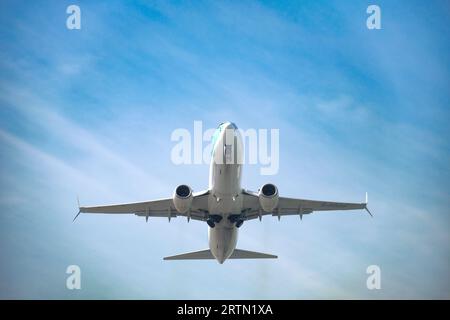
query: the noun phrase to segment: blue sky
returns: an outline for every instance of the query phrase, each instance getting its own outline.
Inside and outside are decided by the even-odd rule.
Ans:
[[[0,298],[116,298],[135,299],[158,298],[288,299],[337,298],[450,298],[449,142],[449,6],[445,1],[377,1],[382,13],[382,30],[367,30],[366,23],[368,1],[216,1],[212,2],[28,1],[2,1],[0,5],[0,238]],[[280,128],[280,170],[276,176],[260,176],[258,164],[244,167],[243,186],[254,190],[267,181],[275,183],[284,196],[341,201],[361,201],[368,190],[373,220],[365,212],[312,214],[301,221],[296,217],[247,222],[240,230],[239,248],[278,254],[277,261],[228,261],[221,266],[213,261],[165,262],[161,257],[207,247],[207,224],[182,219],[145,221],[135,216],[82,216],[73,224],[77,194],[82,204],[141,201],[171,195],[176,185],[187,182],[195,191],[207,188],[208,165],[174,165],[170,158],[172,130],[179,128],[193,129],[194,120],[201,120],[209,129],[228,119],[242,128]],[[66,290],[66,266],[78,264],[82,272],[82,290]],[[366,267],[373,264],[381,266],[381,290],[366,290]],[[66,6],[77,3],[81,9],[81,30],[66,29]]]

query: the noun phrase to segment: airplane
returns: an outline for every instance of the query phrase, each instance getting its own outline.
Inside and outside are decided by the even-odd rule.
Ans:
[[[366,201],[362,203],[349,203],[311,200],[280,197],[276,186],[271,183],[266,183],[256,192],[246,190],[241,187],[243,143],[241,135],[236,125],[231,122],[225,122],[220,124],[213,135],[211,142],[213,147],[210,166],[209,189],[195,193],[188,185],[183,184],[176,187],[172,197],[162,199],[133,203],[99,206],[81,207],[78,203],[79,211],[74,220],[82,213],[131,214],[143,217],[148,221],[148,217],[165,217],[169,220],[179,216],[186,217],[188,222],[192,219],[205,222],[209,226],[208,230],[209,248],[208,249],[164,257],[163,260],[190,260],[215,259],[222,265],[226,259],[275,259],[276,255],[237,249],[238,231],[245,221],[257,219],[261,220],[263,216],[269,215],[277,217],[297,215],[302,219],[303,215],[318,211],[349,210],[365,209],[372,216],[367,206],[368,202],[366,192]]]

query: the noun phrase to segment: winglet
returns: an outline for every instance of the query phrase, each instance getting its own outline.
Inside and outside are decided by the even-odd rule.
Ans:
[[[371,212],[370,211],[367,206],[368,204],[368,192],[366,192],[365,207],[364,209],[368,212],[371,217],[373,218],[373,216]]]
[[[74,216],[73,223],[75,221],[80,214],[81,212],[81,210],[79,210],[75,217]]]
[[[365,209],[369,214],[373,219],[373,215],[372,214],[367,207],[366,205]]]
[[[74,218],[73,221],[74,222],[80,214],[81,212],[80,204],[78,195],[77,197],[77,202],[79,211],[78,212]]]

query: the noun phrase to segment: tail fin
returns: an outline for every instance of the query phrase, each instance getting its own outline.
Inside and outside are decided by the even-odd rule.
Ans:
[[[215,259],[210,250],[206,248],[206,250],[197,251],[193,252],[185,253],[172,256],[165,257],[162,259],[167,260],[188,260],[207,259]]]
[[[229,259],[267,259],[274,259],[279,258],[275,255],[274,255],[263,253],[256,252],[238,249],[235,249],[231,256],[230,255]]]

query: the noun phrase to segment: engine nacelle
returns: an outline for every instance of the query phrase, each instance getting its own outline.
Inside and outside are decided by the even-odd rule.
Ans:
[[[272,184],[268,183],[269,184],[265,184],[260,188],[259,193],[259,200],[261,208],[266,212],[273,212],[273,210],[277,207],[278,203],[278,190],[276,186]]]
[[[174,206],[179,213],[186,213],[191,207],[193,197],[193,193],[191,188],[189,186],[185,185],[179,185],[175,190],[174,192],[173,199]]]

